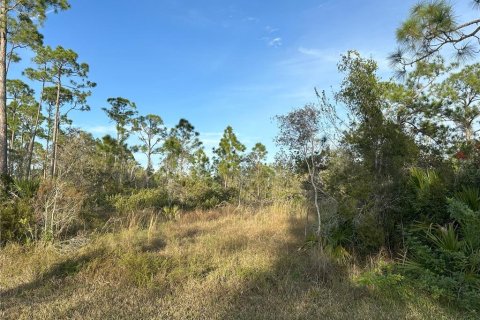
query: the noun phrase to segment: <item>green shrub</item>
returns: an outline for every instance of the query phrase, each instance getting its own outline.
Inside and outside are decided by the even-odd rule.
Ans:
[[[385,242],[385,233],[380,220],[375,212],[366,212],[366,213],[358,217],[357,222],[355,225],[356,236],[360,245],[361,249],[369,252],[377,250],[382,247]]]
[[[410,194],[408,200],[408,205],[411,209],[405,209],[410,213],[405,217],[410,221],[418,220],[439,223],[444,223],[448,221],[447,202],[446,203],[447,188],[440,176],[436,171],[430,170],[424,170],[420,168],[412,168],[410,171],[409,188]]]
[[[452,222],[444,226],[421,223],[412,228],[408,235],[407,240],[409,259],[400,266],[404,273],[415,280],[416,284],[431,293],[434,297],[453,302],[464,308],[472,310],[480,310],[480,241],[478,235],[478,231],[480,227],[480,211],[474,211],[466,204],[454,199],[450,199],[448,208]]]
[[[35,229],[35,218],[34,209],[32,205],[32,200],[35,196],[38,190],[39,185],[39,181],[17,180],[15,181],[7,177],[2,180],[6,185],[5,193],[0,199],[0,244],[12,241],[23,243],[32,240],[36,238]]]
[[[468,187],[463,187],[461,191],[457,191],[454,198],[459,201],[467,205],[471,210],[475,211],[479,211],[480,209],[480,190],[476,188]]]
[[[190,207],[196,207],[204,209],[211,209],[223,203],[231,202],[237,193],[236,189],[230,188],[226,189],[218,187],[211,187],[200,191],[198,194],[191,198],[189,200]]]
[[[34,212],[29,199],[16,198],[18,199],[6,201],[0,204],[1,207],[0,212],[0,244],[3,244],[7,242],[14,241],[22,243],[27,242],[35,238],[34,225],[35,220],[34,217]]]
[[[110,197],[109,201],[116,210],[121,213],[127,213],[147,209],[155,209],[160,210],[169,204],[168,194],[164,190],[160,189],[141,189],[129,195],[122,195],[120,194]]]
[[[15,180],[14,182],[14,186],[15,192],[19,197],[23,198],[27,198],[31,199],[35,197],[39,189],[40,185],[40,181],[38,180],[28,180],[24,179],[26,180]]]

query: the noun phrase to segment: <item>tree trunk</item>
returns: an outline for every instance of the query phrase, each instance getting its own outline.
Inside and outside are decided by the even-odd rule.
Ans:
[[[310,180],[314,193],[314,200],[318,221],[317,236],[321,237],[321,232],[322,224],[320,207],[318,201],[318,188],[315,181],[315,164],[313,159],[314,155],[313,151],[311,156],[312,160],[312,164],[309,163],[307,158],[306,162],[308,170],[310,176]]]
[[[149,144],[149,150],[147,153],[147,164],[146,181],[146,185],[148,189],[150,187],[150,183],[151,173],[153,169],[152,167],[152,163],[151,156],[152,158],[151,150],[150,152],[151,148]]]
[[[39,123],[39,120],[41,113],[43,101],[43,97],[45,85],[45,81],[43,79],[42,83],[42,87],[40,99],[39,103],[35,120],[34,127],[31,133],[31,138],[29,142],[28,149],[27,160],[26,171],[26,175],[27,179],[30,179],[31,173],[31,164],[32,162],[34,145],[37,132]]]
[[[48,152],[50,145],[50,141],[51,141],[50,137],[52,133],[53,126],[52,122],[53,112],[53,107],[50,105],[48,109],[48,130],[46,140],[46,147],[44,157],[43,169],[44,173],[44,179],[48,178],[47,177],[48,165]]]
[[[7,113],[6,88],[7,72],[6,68],[7,48],[7,10],[8,0],[1,0],[0,17],[0,175],[6,175],[7,173],[7,128]]]
[[[12,171],[14,170],[13,166],[12,155],[11,155],[13,151],[14,154],[14,145],[16,134],[15,128],[11,127],[11,136],[8,145],[9,146],[7,149],[7,154],[10,160],[8,163],[9,169],[8,171],[11,176],[13,176],[14,172]],[[16,118],[16,111],[14,110],[10,110],[12,114],[12,123],[9,125],[11,125],[15,122]]]
[[[469,124],[464,125],[464,132],[466,141],[470,144],[470,143],[473,139],[473,129],[471,123]]]
[[[58,140],[60,121],[60,95],[61,85],[60,80],[57,84],[57,92],[56,103],[55,118],[53,135],[52,148],[52,155],[51,162],[50,175],[53,179],[55,177],[57,170],[56,166],[57,164],[57,160]]]

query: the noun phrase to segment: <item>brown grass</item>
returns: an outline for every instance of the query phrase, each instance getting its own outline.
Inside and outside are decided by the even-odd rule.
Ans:
[[[230,208],[209,212],[197,212],[183,215],[176,221],[161,223],[153,219],[146,219],[143,227],[130,223],[128,228],[113,233],[93,236],[88,243],[74,250],[59,249],[52,246],[38,246],[25,247],[10,245],[0,251],[0,319],[231,319],[449,319],[462,317],[419,294],[395,294],[394,290],[388,293],[362,287],[354,282],[358,270],[351,267],[339,267],[314,250],[297,250],[302,246],[304,233],[302,209],[288,206],[275,206],[253,212]]]

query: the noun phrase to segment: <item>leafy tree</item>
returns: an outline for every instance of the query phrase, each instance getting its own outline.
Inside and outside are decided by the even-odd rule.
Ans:
[[[249,177],[252,185],[254,189],[256,199],[261,201],[261,191],[265,189],[268,185],[268,181],[265,181],[268,179],[270,171],[268,166],[264,164],[268,153],[266,147],[260,143],[256,143],[247,157],[249,165],[249,170],[251,173]]]
[[[170,132],[164,143],[162,150],[165,154],[164,162],[166,166],[167,171],[175,175],[187,173],[187,170],[193,162],[195,152],[201,148],[202,144],[199,138],[199,134],[188,120],[180,119],[178,124],[170,130]]]
[[[184,119],[180,119],[177,125],[171,129],[166,138],[161,149],[163,156],[163,164],[162,169],[166,183],[165,182],[169,201],[171,205],[174,196],[184,193],[188,194],[189,192],[183,192],[184,183],[188,178],[189,171],[194,170],[196,157],[202,148],[202,144],[199,138],[199,134],[188,120]]]
[[[361,164],[357,172],[362,174],[357,177],[363,186],[364,193],[357,199],[359,206],[358,211],[363,213],[366,224],[371,225],[368,220],[380,222],[381,231],[385,233],[383,238],[369,244],[372,249],[388,243],[395,233],[395,224],[401,216],[401,209],[397,206],[402,189],[405,169],[414,162],[418,153],[417,148],[412,137],[408,136],[400,125],[385,115],[388,105],[385,99],[387,85],[381,82],[377,75],[377,63],[371,59],[364,59],[356,52],[352,51],[344,55],[339,65],[339,70],[346,75],[337,94],[338,101],[346,104],[351,116],[350,125],[343,142],[355,163]],[[364,230],[363,234],[368,235],[370,231]]]
[[[383,98],[385,99],[386,107],[384,114],[389,121],[392,121],[403,128],[406,134],[414,138],[424,155],[428,157],[431,162],[434,158],[442,159],[450,144],[449,137],[449,127],[439,110],[441,109],[441,102],[438,98],[438,91],[437,89],[443,75],[451,71],[457,65],[453,64],[448,66],[444,64],[444,59],[439,57],[433,61],[421,61],[417,63],[412,71],[407,73],[404,82],[400,83],[389,81],[382,84],[384,87]]]
[[[140,151],[146,155],[147,159],[147,186],[149,185],[149,181],[153,170],[152,160],[152,156],[161,152],[161,142],[165,140],[166,136],[166,129],[160,116],[151,114],[145,116],[141,116],[133,120],[133,131],[137,133],[138,137],[143,144],[137,147]]]
[[[210,178],[211,171],[210,164],[210,160],[205,152],[203,148],[199,148],[194,152],[193,162],[192,175],[198,179],[203,178]]]
[[[16,166],[18,170],[16,170],[17,174],[21,176],[23,165],[18,163],[23,161],[25,155],[23,151],[25,142],[28,138],[29,133],[32,122],[33,114],[36,109],[36,103],[33,95],[34,91],[26,84],[20,80],[7,80],[7,92],[10,100],[8,117],[9,140],[9,155],[10,161],[9,165],[10,169],[10,174],[14,174],[13,168]],[[17,136],[21,138],[18,144],[16,142]]]
[[[464,67],[461,71],[450,74],[437,88],[437,94],[441,101],[440,113],[445,119],[454,123],[456,131],[460,131],[461,139],[467,142],[467,144],[471,144],[478,130],[474,129],[480,115],[480,63]]]
[[[377,76],[377,63],[371,59],[363,59],[356,51],[351,51],[342,57],[342,61],[339,65],[339,71],[345,73],[345,77],[341,85],[341,89],[336,96],[338,100],[346,105],[351,115],[350,129],[346,136],[346,141],[352,146],[356,156],[360,157],[378,180],[383,179],[385,175],[392,174],[412,158],[412,153],[415,149],[409,138],[405,135],[399,125],[386,117],[384,113],[388,107],[385,98],[385,86]]]
[[[99,168],[102,181],[100,184],[102,187],[102,192],[108,194],[112,194],[120,192],[123,187],[118,184],[120,177],[123,173],[119,171],[119,167],[116,164],[117,158],[120,153],[119,148],[125,148],[124,144],[120,147],[116,139],[110,136],[111,135],[107,135],[96,141],[96,146],[97,152],[99,155]],[[123,151],[126,154],[131,151],[127,149]]]
[[[318,225],[316,233],[319,237],[322,232],[322,216],[319,201],[321,196],[328,196],[326,192],[322,188],[322,183],[320,179],[319,171],[321,167],[321,154],[326,148],[326,140],[322,134],[322,129],[320,116],[321,114],[320,110],[313,105],[309,104],[301,108],[296,109],[285,115],[276,116],[279,128],[279,132],[276,138],[276,143],[288,153],[290,158],[306,165],[308,174],[308,179],[313,191],[314,202],[318,221]]]
[[[240,166],[242,159],[242,152],[244,152],[246,148],[238,139],[230,125],[225,130],[219,144],[219,147],[213,150],[217,157],[216,162],[218,175],[223,181],[224,188],[229,188],[240,172]]]
[[[431,59],[439,55],[444,48],[449,47],[454,50],[458,59],[463,59],[470,58],[478,52],[478,35],[480,31],[480,19],[473,19],[469,21],[461,22],[457,21],[457,16],[453,7],[448,1],[442,0],[435,0],[431,1],[423,1],[416,5],[411,10],[410,15],[397,31],[397,40],[400,44],[400,48],[389,57],[395,66],[399,66],[402,73],[406,71],[405,67],[414,65],[418,62]],[[472,2],[476,10],[480,7],[480,1],[474,0]]]
[[[71,104],[73,101],[73,97],[71,91],[65,88],[61,88],[60,95],[58,101],[57,100],[57,87],[46,87],[43,89],[42,100],[47,106],[47,114],[46,133],[45,137],[46,141],[46,151],[44,155],[44,165],[43,163],[44,178],[48,177],[48,160],[52,159],[51,148],[53,137],[53,133],[55,130],[55,117],[56,119],[55,112],[57,103],[61,109],[64,105]],[[68,120],[64,118],[65,122]]]
[[[118,143],[124,143],[129,136],[129,130],[128,126],[132,124],[133,119],[137,112],[135,103],[127,99],[120,97],[115,98],[110,98],[106,100],[110,104],[110,108],[102,108],[106,113],[109,118],[115,123],[117,134],[117,139]]]
[[[39,100],[36,114],[34,124],[31,131],[30,136],[30,140],[28,146],[27,160],[26,167],[26,176],[28,180],[31,174],[32,160],[36,137],[37,137],[40,125],[40,120],[42,116],[42,111],[45,93],[45,88],[50,75],[47,72],[48,65],[48,61],[44,59],[43,61],[37,61],[37,69],[29,68],[25,69],[24,73],[30,80],[37,81],[41,83],[41,88]]]
[[[11,50],[19,46],[27,45],[38,44],[38,33],[34,32],[35,27],[33,23],[34,18],[38,23],[44,22],[48,10],[52,9],[55,11],[68,9],[69,7],[67,0],[3,0],[0,5],[0,174],[7,174],[7,96],[6,92],[8,53],[8,44],[11,43]],[[10,59],[19,60],[10,50]]]
[[[7,34],[8,38],[7,68],[7,73],[12,62],[17,62],[21,61],[21,57],[17,52],[18,49],[30,48],[35,49],[43,45],[43,35],[38,30],[38,26],[33,22],[35,18],[33,19],[27,15],[19,15],[17,18],[9,17]]]
[[[69,90],[72,97],[70,107],[64,114],[68,114],[72,110],[88,111],[90,109],[86,102],[87,97],[91,94],[90,88],[95,87],[95,83],[88,81],[88,77],[89,67],[87,63],[78,63],[78,54],[70,49],[65,49],[59,46],[54,49],[48,46],[36,50],[38,55],[33,59],[35,63],[41,67],[46,65],[45,74],[47,82],[52,84],[56,87],[55,108],[55,112],[52,143],[52,152],[50,170],[50,176],[55,178],[58,153],[58,139],[62,114],[61,109],[61,97],[65,90]]]

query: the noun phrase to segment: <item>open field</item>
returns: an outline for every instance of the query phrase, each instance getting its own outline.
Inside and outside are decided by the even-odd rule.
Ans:
[[[66,245],[60,248],[35,246],[29,247],[10,245],[0,251],[0,319],[226,319],[460,319],[466,317],[445,308],[424,296],[397,285],[390,290],[361,287],[354,280],[362,270],[352,264],[347,267],[334,266],[312,250],[300,250],[304,237],[304,220],[302,210],[283,207],[272,207],[254,213],[231,209],[187,214],[177,220],[164,223],[149,220],[145,228],[138,228],[138,221],[120,231],[94,236],[90,240]]]

